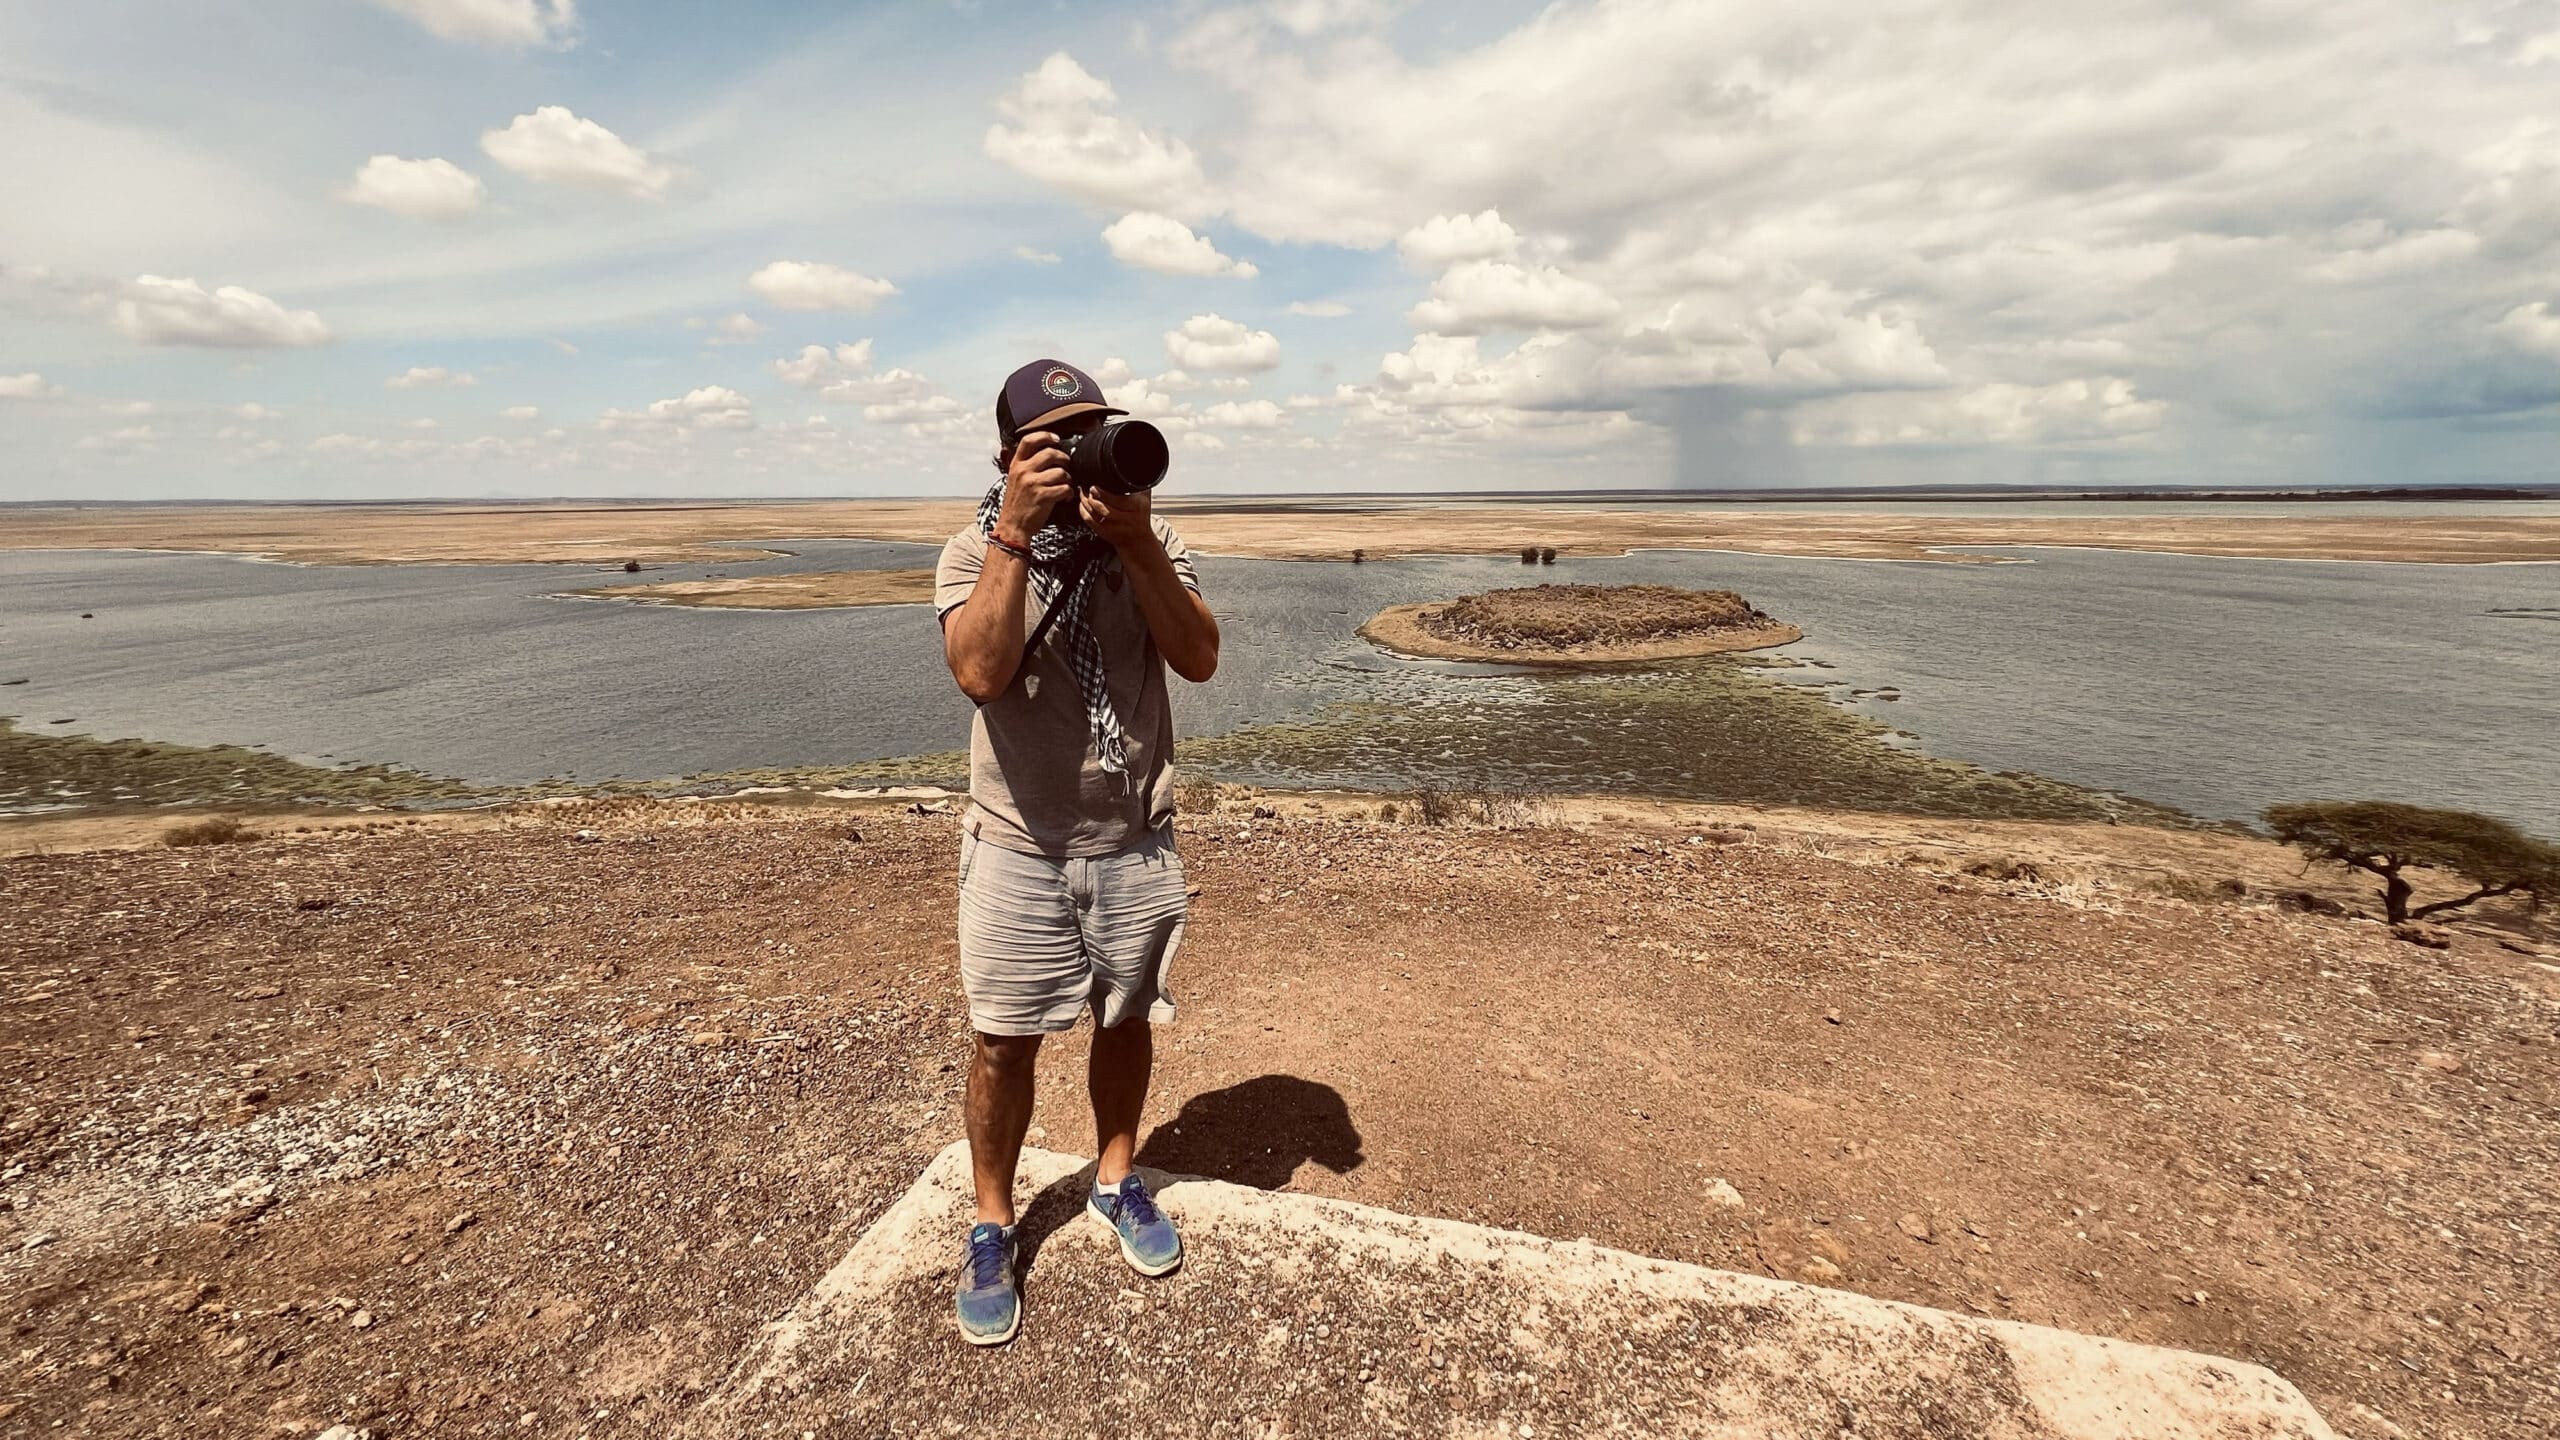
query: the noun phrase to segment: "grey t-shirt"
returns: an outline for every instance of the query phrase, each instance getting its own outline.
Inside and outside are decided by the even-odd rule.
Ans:
[[[1172,730],[1164,666],[1116,553],[1103,553],[1087,619],[1102,646],[1110,698],[1124,730],[1132,785],[1103,770],[1079,688],[1065,654],[1062,616],[1001,697],[978,708],[972,726],[969,832],[1007,849],[1060,857],[1089,857],[1118,851],[1144,839],[1173,815]],[[973,525],[947,541],[937,567],[935,605],[941,619],[967,601],[983,569],[987,540]],[[1152,523],[1182,585],[1196,594],[1199,588],[1187,546],[1162,518]],[[1026,584],[1025,634],[1038,625],[1043,610]]]

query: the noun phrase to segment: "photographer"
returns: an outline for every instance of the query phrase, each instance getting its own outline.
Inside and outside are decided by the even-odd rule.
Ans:
[[[1144,1275],[1163,1275],[1182,1263],[1181,1241],[1131,1167],[1153,1059],[1151,1018],[1172,1018],[1161,978],[1181,938],[1188,892],[1173,840],[1172,728],[1164,669],[1201,683],[1215,672],[1220,638],[1179,535],[1151,514],[1149,492],[1166,465],[1162,434],[1143,422],[1105,425],[1116,410],[1087,374],[1044,359],[1013,372],[996,402],[1001,478],[982,501],[974,524],[946,543],[936,577],[936,601],[952,675],[978,707],[971,734],[971,794],[959,857],[959,959],[975,1037],[965,1116],[977,1199],[955,1303],[966,1341],[1001,1344],[1019,1328],[1013,1182],[1033,1103],[1035,1062],[1043,1035],[1071,1030],[1085,1007],[1097,1016],[1088,1072],[1099,1154],[1088,1209],[1114,1230],[1125,1258]]]

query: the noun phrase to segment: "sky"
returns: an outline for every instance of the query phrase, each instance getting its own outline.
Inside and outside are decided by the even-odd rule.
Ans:
[[[2560,480],[2560,0],[2205,0],[2030,3],[1266,0],[1243,4],[685,3],[645,0],[0,0],[0,499],[963,495],[990,483],[994,394],[1015,365],[1064,358],[1175,439],[1171,487],[1193,493],[1930,484],[2376,484]]]

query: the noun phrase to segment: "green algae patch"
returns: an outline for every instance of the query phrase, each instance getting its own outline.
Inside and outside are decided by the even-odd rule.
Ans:
[[[1250,727],[1181,744],[1179,763],[1215,779],[1281,786],[1375,790],[1430,788],[1633,794],[1722,803],[1778,804],[1979,818],[2195,823],[2184,812],[2031,774],[1993,772],[1905,747],[1891,727],[1832,703],[1814,688],[1774,681],[1754,672],[1769,666],[1707,657],[1635,672],[1479,677],[1406,695],[1332,703],[1307,720]]]
[[[76,734],[48,735],[19,728],[12,717],[0,716],[0,814],[111,810],[180,805],[373,805],[386,807],[493,799],[509,794],[389,766],[322,767],[235,745],[195,746],[135,739],[103,740]]]

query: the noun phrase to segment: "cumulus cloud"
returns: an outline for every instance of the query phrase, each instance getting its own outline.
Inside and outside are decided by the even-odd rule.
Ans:
[[[983,140],[986,154],[1022,173],[1095,205],[1122,211],[1146,211],[1191,221],[1215,211],[1197,159],[1187,144],[1107,112],[1115,97],[1113,88],[1063,52],[1052,54],[995,103],[1003,121],[991,127]]]
[[[1062,257],[1052,252],[1045,251],[1029,245],[1016,245],[1012,252],[1015,257],[1029,263],[1045,265],[1061,264]]]
[[[899,293],[895,284],[829,264],[799,261],[775,261],[752,273],[747,282],[751,289],[777,307],[790,310],[838,309],[859,312],[869,312],[881,299]]]
[[[518,405],[504,408],[500,413],[503,418],[519,421],[531,421],[539,418],[540,412],[538,407],[530,405]]]
[[[63,392],[62,387],[48,383],[39,372],[25,372],[14,375],[0,375],[0,400],[31,400],[59,397]]]
[[[409,17],[440,38],[520,48],[542,45],[565,45],[574,39],[576,28],[575,0],[376,0],[386,8]]]
[[[772,362],[772,372],[787,383],[815,391],[822,399],[859,405],[864,419],[875,424],[899,426],[915,437],[952,435],[974,426],[974,411],[955,400],[925,376],[905,368],[875,369],[871,339],[833,346],[806,345],[797,355]]]
[[[1522,249],[1519,235],[1490,207],[1478,213],[1438,216],[1405,232],[1397,241],[1398,252],[1410,266],[1425,270],[1439,270],[1463,261],[1512,259]]]
[[[1101,232],[1113,257],[1134,267],[1170,274],[1254,278],[1260,272],[1252,263],[1233,259],[1219,252],[1213,243],[1174,218],[1149,212],[1130,212]]]
[[[279,418],[282,412],[268,406],[255,402],[247,402],[235,407],[233,414],[241,420],[255,422]]]
[[[696,316],[685,321],[685,329],[711,332],[708,343],[716,346],[745,343],[762,334],[766,327],[753,317],[741,311],[714,320]]]
[[[473,387],[478,383],[476,377],[468,372],[455,372],[440,366],[419,366],[390,377],[383,382],[386,389],[459,388]]]
[[[2492,333],[2511,346],[2524,351],[2560,359],[2560,313],[2556,313],[2550,302],[2534,302],[2512,308],[2491,327]]]
[[[1266,398],[1242,402],[1226,401],[1210,405],[1199,414],[1200,423],[1216,427],[1255,430],[1276,430],[1285,423],[1286,418],[1280,405]]]
[[[1164,341],[1169,356],[1179,367],[1215,371],[1253,371],[1273,369],[1279,362],[1279,343],[1269,331],[1252,331],[1246,326],[1213,313],[1191,317],[1177,330],[1165,332]]]
[[[408,159],[386,154],[373,155],[358,171],[352,183],[338,194],[343,201],[384,209],[413,219],[455,220],[478,209],[485,197],[485,185],[478,177],[441,158]]]
[[[1420,330],[1443,334],[1478,334],[1498,330],[1573,330],[1604,324],[1617,316],[1621,307],[1605,290],[1551,267],[1530,268],[1504,261],[1472,260],[1454,265],[1434,283],[1430,297],[1409,311],[1407,319]]]
[[[794,357],[773,361],[770,368],[779,379],[799,387],[817,389],[846,377],[868,373],[873,366],[873,342],[869,337],[858,341],[838,345],[832,349],[817,345],[807,345]]]
[[[480,146],[500,166],[531,179],[617,193],[652,201],[663,199],[676,178],[674,170],[592,120],[581,118],[563,106],[547,105],[514,118],[507,127],[483,133]]]
[[[238,286],[225,286],[209,291],[192,279],[143,275],[124,286],[109,308],[109,322],[122,333],[145,344],[240,348],[304,347],[328,343],[334,336],[316,313],[308,310],[288,310],[264,295]]]
[[[605,410],[598,423],[600,429],[661,429],[685,432],[697,430],[745,430],[756,424],[750,399],[733,389],[716,385],[696,388],[682,396],[654,401],[642,411]]]
[[[1350,313],[1350,306],[1338,301],[1325,300],[1321,301],[1293,301],[1287,307],[1289,313],[1310,318],[1337,318]]]

